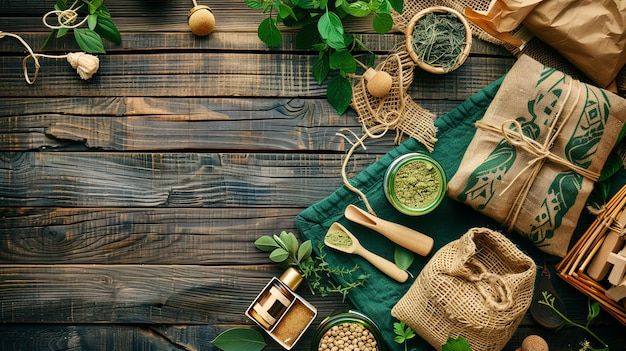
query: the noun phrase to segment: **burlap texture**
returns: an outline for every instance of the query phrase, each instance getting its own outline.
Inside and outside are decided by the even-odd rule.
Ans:
[[[477,130],[465,153],[458,171],[449,182],[448,193],[450,197],[468,205],[494,219],[510,231],[514,231],[528,238],[542,251],[559,256],[565,255],[578,219],[609,155],[619,139],[626,115],[626,100],[595,86],[582,83],[556,70],[547,67],[527,56],[521,56],[508,73],[500,89],[481,120],[476,122]]]
[[[383,97],[376,97],[371,95],[366,88],[366,82],[363,77],[359,77],[354,84],[351,106],[358,114],[359,120],[365,129],[375,130],[377,128],[395,129],[397,133],[396,143],[399,143],[404,134],[414,138],[425,146],[428,150],[432,151],[437,140],[435,136],[437,131],[434,125],[435,115],[414,102],[407,93],[413,81],[415,65],[405,47],[401,46],[395,52],[388,55],[385,60],[376,66],[376,70],[389,73],[392,78],[392,86],[389,94]]]
[[[532,301],[536,270],[534,261],[522,252],[508,239],[498,232],[485,228],[472,228],[459,239],[445,245],[433,255],[407,292],[392,309],[392,316],[404,322],[436,349],[440,350],[449,337],[456,338],[462,336],[467,339],[473,350],[488,351],[499,351],[504,347],[513,335]]]

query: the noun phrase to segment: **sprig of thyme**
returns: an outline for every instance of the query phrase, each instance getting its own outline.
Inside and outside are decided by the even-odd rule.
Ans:
[[[356,274],[359,269],[358,265],[349,268],[343,267],[332,267],[325,259],[326,255],[323,251],[323,245],[318,242],[318,247],[320,254],[316,256],[312,256],[312,244],[310,240],[299,243],[294,233],[282,231],[279,235],[267,236],[262,236],[257,239],[254,244],[260,251],[270,252],[269,258],[274,262],[278,263],[284,268],[291,266],[295,267],[300,271],[307,282],[312,293],[318,292],[322,297],[327,296],[332,293],[337,293],[341,295],[344,301],[351,289],[364,285],[369,277],[367,274],[361,274],[354,278],[351,277]],[[347,282],[344,284],[336,284],[330,279],[333,275],[341,277]],[[347,280],[350,277],[352,281]]]
[[[550,293],[546,291],[542,291],[542,299],[537,302],[549,307],[566,322],[559,329],[565,326],[570,326],[579,328],[584,330],[596,340],[604,346],[602,349],[595,349],[591,347],[589,342],[585,342],[581,343],[582,349],[580,350],[604,351],[608,351],[609,347],[600,337],[590,330],[590,322],[600,314],[600,304],[596,301],[588,300],[588,312],[586,324],[584,325],[574,322],[567,317],[555,307],[555,297]]]

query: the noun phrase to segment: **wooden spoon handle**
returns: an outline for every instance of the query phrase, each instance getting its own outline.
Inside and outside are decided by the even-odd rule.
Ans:
[[[362,225],[376,231],[395,243],[403,247],[420,255],[425,256],[431,252],[435,241],[430,237],[420,232],[399,224],[379,218],[353,205],[348,205],[344,213],[345,217],[349,220]]]
[[[384,273],[398,282],[403,283],[407,281],[408,277],[408,273],[398,267],[393,263],[373,253],[362,247],[360,247],[353,253],[357,254],[365,259]]]

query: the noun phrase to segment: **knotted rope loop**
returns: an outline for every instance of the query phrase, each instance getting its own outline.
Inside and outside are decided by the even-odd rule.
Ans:
[[[74,24],[78,18],[78,14],[75,9],[69,8],[71,9],[60,10],[56,10],[50,11],[43,16],[42,21],[45,26],[51,29],[60,29],[64,28],[69,29],[77,28],[84,24],[88,19],[86,16],[83,20],[76,24]],[[56,15],[57,19],[58,25],[52,25],[48,23],[47,18],[52,15]]]

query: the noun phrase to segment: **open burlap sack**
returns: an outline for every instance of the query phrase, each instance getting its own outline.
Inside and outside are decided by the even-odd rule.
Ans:
[[[466,204],[499,222],[509,231],[514,231],[528,238],[542,251],[559,256],[564,256],[581,213],[596,181],[600,178],[606,160],[620,138],[626,115],[626,100],[617,95],[592,85],[582,83],[559,71],[545,66],[529,57],[521,56],[508,73],[483,118],[476,123],[476,132],[462,159],[459,169],[448,184],[448,196]]]
[[[404,322],[436,349],[440,350],[449,337],[456,338],[463,336],[470,343],[472,350],[489,351],[499,351],[504,347],[513,335],[532,301],[536,270],[536,266],[532,259],[519,250],[508,238],[498,232],[485,228],[472,228],[459,239],[447,244],[435,253],[425,266],[411,287],[392,309],[392,316]]]

